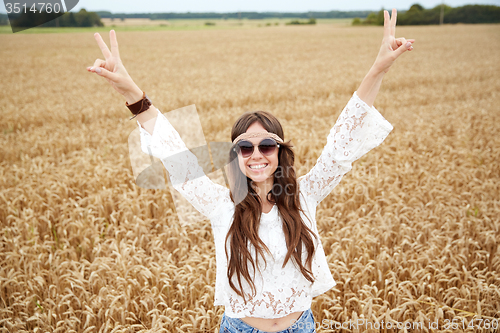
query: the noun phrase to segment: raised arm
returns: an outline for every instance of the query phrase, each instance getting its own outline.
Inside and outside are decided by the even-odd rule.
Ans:
[[[163,164],[169,173],[172,184],[199,212],[210,218],[222,204],[230,202],[229,191],[226,187],[213,183],[204,173],[195,155],[191,153],[182,140],[178,133],[163,114],[152,104],[148,110],[140,113],[136,118],[140,130],[141,150],[146,153],[161,159]],[[87,71],[95,73],[105,78],[115,90],[125,97],[128,104],[132,104],[142,99],[143,93],[129,75],[120,58],[115,30],[110,30],[110,36],[111,52],[97,32],[94,36],[106,60],[97,59],[92,67],[87,67]]]
[[[316,205],[327,196],[347,172],[352,169],[352,163],[381,143],[393,128],[391,124],[372,106],[380,88],[384,74],[388,72],[391,66],[397,58],[407,50],[412,50],[413,39],[395,38],[395,30],[397,13],[393,8],[391,19],[388,12],[384,11],[384,36],[379,53],[372,67],[344,109],[327,137],[327,143],[315,166],[304,176],[300,178],[300,190],[312,203]]]
[[[384,35],[379,53],[373,65],[363,80],[357,91],[359,98],[363,100],[368,106],[372,107],[378,93],[385,73],[387,73],[394,62],[400,55],[407,51],[411,51],[413,48],[414,39],[395,38],[395,33],[397,17],[397,13],[396,9],[392,9],[392,17],[389,17],[388,11],[384,11]]]
[[[157,110],[157,116],[149,121],[155,121],[152,135],[140,126],[141,150],[146,153],[160,159],[167,170],[173,187],[183,195],[197,210],[208,218],[212,218],[218,211],[218,209],[231,203],[229,195],[229,189],[213,182],[205,174],[203,168],[199,165],[197,157],[189,150],[181,138],[179,134],[163,114]],[[188,128],[182,128],[190,133]]]
[[[384,140],[393,128],[391,124],[373,107],[368,106],[365,102],[361,100],[355,92],[342,112],[330,132],[327,138],[327,143],[313,168],[304,176],[299,179],[300,192],[315,206],[327,196],[340,181],[345,174],[352,169],[352,163],[377,146]]]
[[[99,33],[95,33],[94,37],[105,59],[106,60],[99,59],[95,60],[94,65],[86,68],[88,72],[92,72],[104,77],[117,92],[124,96],[128,104],[132,104],[142,99],[143,93],[139,87],[135,83],[125,68],[121,60],[119,52],[117,39],[115,30],[110,30],[110,38],[111,52],[103,40]],[[145,130],[146,129],[152,136],[157,110],[152,104],[149,109],[139,114],[136,118]]]

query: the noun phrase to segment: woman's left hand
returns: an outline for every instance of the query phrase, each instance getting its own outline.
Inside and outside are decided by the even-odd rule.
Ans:
[[[394,62],[400,55],[407,51],[411,51],[413,48],[414,39],[399,38],[395,38],[395,32],[397,17],[397,13],[396,9],[392,9],[392,17],[389,17],[389,12],[384,10],[384,36],[380,50],[374,64],[374,68],[381,73],[387,73]]]

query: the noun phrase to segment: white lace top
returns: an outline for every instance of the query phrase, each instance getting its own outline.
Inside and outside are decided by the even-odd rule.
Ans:
[[[201,213],[211,221],[216,251],[216,281],[214,305],[224,305],[227,316],[235,318],[247,317],[274,318],[282,317],[294,312],[307,310],[311,305],[312,298],[325,292],[336,284],[330,272],[321,242],[316,242],[316,251],[313,259],[312,270],[315,280],[312,284],[306,280],[290,259],[284,269],[281,269],[287,250],[277,206],[273,206],[269,213],[261,215],[259,236],[269,249],[273,256],[266,254],[267,268],[264,269],[263,259],[258,261],[262,273],[256,272],[255,285],[257,294],[246,303],[230,288],[227,276],[227,263],[224,245],[225,238],[231,224],[234,211],[234,205],[229,196],[229,189],[213,182],[205,175],[196,158],[187,148],[177,132],[159,110],[152,136],[139,124],[142,151],[161,159],[170,176],[173,186]],[[301,205],[312,223],[304,216],[302,218],[316,234],[319,240],[315,217],[317,204],[326,197],[352,167],[353,162],[381,143],[393,128],[374,107],[370,107],[359,98],[355,92],[328,135],[327,143],[313,168],[304,176],[299,178],[299,184]],[[250,290],[242,279],[245,292],[250,294]],[[236,279],[233,283],[238,286]]]

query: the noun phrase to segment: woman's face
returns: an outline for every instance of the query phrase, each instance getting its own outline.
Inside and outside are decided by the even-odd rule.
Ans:
[[[248,177],[257,183],[263,182],[269,179],[273,183],[273,175],[279,165],[278,156],[279,149],[278,148],[270,155],[266,156],[262,154],[258,148],[258,144],[266,137],[247,138],[246,140],[251,142],[255,145],[252,155],[245,158],[238,154],[239,166],[241,171]],[[268,131],[258,122],[255,122],[247,129],[245,133],[264,132]]]

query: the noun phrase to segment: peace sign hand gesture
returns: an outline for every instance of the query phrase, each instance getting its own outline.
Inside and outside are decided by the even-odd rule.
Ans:
[[[379,53],[375,61],[374,66],[380,73],[387,73],[394,62],[398,57],[406,51],[411,51],[413,48],[414,39],[395,38],[395,32],[397,17],[397,13],[396,9],[393,9],[391,19],[388,11],[384,11],[384,36]]]
[[[110,83],[112,87],[126,98],[128,103],[133,103],[141,98],[142,98],[142,92],[134,82],[123,65],[119,55],[118,44],[115,31],[111,29],[110,34],[110,38],[111,52],[103,40],[99,33],[95,33],[94,36],[101,50],[105,60],[97,59],[92,67],[87,67],[87,71],[96,73],[106,79]]]

